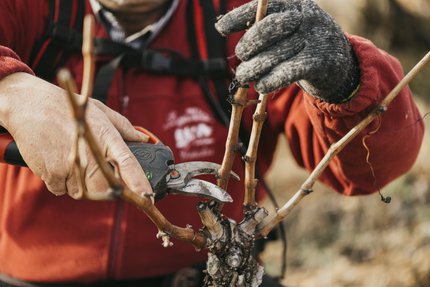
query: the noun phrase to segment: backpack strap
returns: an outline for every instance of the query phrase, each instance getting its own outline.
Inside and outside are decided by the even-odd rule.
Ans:
[[[157,74],[172,75],[180,77],[192,77],[196,78],[202,75],[206,78],[220,78],[225,80],[228,73],[224,56],[213,57],[212,55],[219,55],[211,51],[222,51],[218,48],[223,39],[218,36],[219,40],[211,36],[206,39],[211,42],[206,46],[214,48],[210,51],[211,57],[187,59],[173,51],[165,50],[136,50],[126,45],[107,39],[95,39],[95,54],[113,57],[115,58],[101,67],[95,79],[93,97],[106,103],[109,88],[116,70],[120,66],[126,69],[131,68],[136,68]],[[49,0],[50,7],[48,28],[42,37],[34,44],[29,63],[36,75],[48,81],[53,81],[57,68],[61,66],[72,52],[80,53],[82,44],[82,30],[85,11],[85,0]],[[204,19],[211,19],[212,25],[205,24],[206,30],[211,29],[211,35],[217,35],[213,25],[215,18],[215,10],[212,8],[203,10],[211,12],[209,16],[205,15]],[[187,22],[191,22],[197,18],[193,14]],[[217,91],[223,91],[217,84]],[[202,3],[208,2],[212,3],[212,1],[202,1]],[[207,41],[203,36],[202,41]]]
[[[226,85],[228,74],[226,58],[224,54],[223,44],[224,40],[215,30],[214,25],[216,19],[216,15],[212,0],[189,0],[187,7],[187,30],[188,38],[192,48],[192,58],[188,59],[179,54],[174,51],[166,49],[160,50],[136,50],[121,44],[123,46],[122,53],[118,54],[115,58],[100,68],[94,84],[93,97],[104,102],[107,100],[108,91],[116,70],[120,66],[126,69],[131,68],[137,68],[157,74],[172,75],[179,77],[190,77],[198,79],[200,83],[207,81],[203,79],[211,79],[218,84],[215,87],[218,96],[218,100],[211,97],[208,86],[202,85],[206,98],[214,111],[225,108],[227,112],[229,106],[224,99],[228,96]],[[215,112],[217,118],[221,120],[224,124],[228,124],[228,117],[224,114],[220,112]],[[100,49],[99,53],[103,53],[104,49],[112,49],[113,45],[108,45],[104,48]],[[204,54],[204,57],[200,57],[198,46]],[[210,51],[206,52],[206,47],[211,47]],[[226,103],[224,108],[218,103]],[[205,21],[203,30],[202,27],[203,20]],[[200,23],[195,26],[195,22]],[[195,34],[199,34],[198,39]]]
[[[226,12],[226,0],[189,0],[188,15],[188,19],[195,19],[194,22],[189,21],[188,34],[192,49],[192,54],[195,59],[226,59],[226,40],[215,29],[216,16]],[[229,101],[230,95],[234,93],[236,88],[233,79],[231,89],[226,82],[232,78],[222,77],[214,78],[210,79],[206,77],[200,77],[199,81],[205,96],[207,102],[218,119],[228,128],[229,125],[231,106]],[[241,144],[241,152],[244,156],[249,142],[249,136],[241,124],[239,134]],[[210,85],[212,85],[216,94],[216,99],[211,92]],[[217,11],[215,6],[219,7]]]
[[[72,51],[80,51],[81,47],[82,39],[81,33],[83,25],[83,21],[85,10],[85,4],[84,0],[49,0],[49,4],[50,10],[48,27],[44,35],[38,40],[34,46],[31,54],[29,63],[36,75],[46,80],[51,81],[54,79],[57,68],[62,65]]]
[[[215,1],[199,0],[201,7],[204,12],[204,27],[206,39],[205,43],[207,52],[208,59],[227,59],[226,50],[226,38],[221,36],[215,29],[215,22],[217,17],[220,13],[215,11]],[[229,93],[227,81],[227,78],[213,78],[213,82],[216,93],[219,101],[224,111],[226,111],[229,115],[230,108],[231,108],[229,103],[227,100]],[[218,11],[225,12],[225,7],[220,7],[225,5],[225,1],[217,1],[220,6]]]
[[[192,58],[196,60],[209,59],[221,59],[225,62],[225,41],[214,28],[217,13],[215,10],[214,1],[210,0],[189,0],[187,10],[187,19],[194,19],[187,22],[187,30],[188,40],[191,45]],[[212,79],[212,83],[209,78],[199,75],[198,80],[206,100],[218,120],[226,126],[229,126],[229,111],[230,107],[227,101],[228,96],[227,81],[228,77]],[[216,97],[211,93],[210,84],[214,85]]]

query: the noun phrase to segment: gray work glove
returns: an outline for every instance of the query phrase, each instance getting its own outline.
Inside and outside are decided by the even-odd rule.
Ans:
[[[255,89],[262,93],[269,93],[297,81],[306,92],[329,103],[339,103],[347,100],[358,86],[360,78],[360,73],[357,61],[349,42],[340,28],[331,17],[312,0],[269,0],[267,15],[264,19],[253,25],[244,35],[236,46],[236,56],[243,61],[236,69],[236,76],[239,83],[244,84],[255,81]],[[255,20],[257,0],[255,0],[233,10],[221,17],[215,25],[217,30],[224,35],[247,29]]]

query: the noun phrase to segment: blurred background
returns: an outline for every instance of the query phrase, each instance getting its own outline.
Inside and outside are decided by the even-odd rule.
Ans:
[[[382,190],[383,195],[392,197],[391,204],[382,203],[378,194],[362,197],[348,197],[341,196],[319,184],[314,187],[315,192],[306,198],[285,222],[288,237],[287,270],[284,284],[290,287],[336,287],[341,286],[398,287],[430,287],[430,115],[424,118],[426,126],[426,136],[418,159],[411,171]],[[430,50],[430,0],[316,0],[320,5],[333,16],[346,32],[363,36],[371,40],[378,46],[399,58],[406,72]],[[285,203],[299,188],[308,174],[297,166],[293,161],[285,162],[285,156],[291,159],[285,138],[280,138],[277,150],[279,156],[283,161],[275,161],[267,180],[280,203]],[[422,114],[430,113],[430,66],[412,83],[411,87]],[[281,242],[269,243],[264,253],[265,270],[273,275],[280,275]],[[267,209],[271,208],[267,202]]]

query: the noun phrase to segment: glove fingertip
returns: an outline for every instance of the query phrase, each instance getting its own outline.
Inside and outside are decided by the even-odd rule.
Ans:
[[[242,25],[238,24],[235,19],[230,15],[232,14],[228,14],[221,16],[217,22],[215,23],[215,27],[218,32],[223,36],[226,36],[233,33],[241,30],[245,28],[246,27],[242,27]]]
[[[215,23],[215,28],[219,33],[220,34],[225,37],[226,36],[229,34],[226,32],[226,28],[224,24],[224,23],[225,22],[220,20],[224,17],[222,16],[220,16],[218,20],[219,21]]]
[[[268,94],[273,92],[280,88],[279,86],[275,85],[271,82],[267,81],[257,81],[254,87],[257,92],[261,94]]]
[[[257,0],[252,1],[232,10],[226,14],[222,16],[218,17],[217,21],[215,24],[216,29],[220,34],[225,36],[230,34],[236,32],[243,30],[249,27],[251,23],[253,23],[255,19],[256,10],[257,4]]]
[[[236,80],[241,84],[239,85],[244,85],[248,84],[251,80],[250,75],[250,71],[245,67],[243,66],[246,64],[241,64],[236,70],[236,75],[235,73]]]
[[[243,49],[243,45],[241,45],[241,41],[239,41],[235,48],[235,54],[237,58],[241,61],[245,61],[248,60],[247,55],[244,48]]]

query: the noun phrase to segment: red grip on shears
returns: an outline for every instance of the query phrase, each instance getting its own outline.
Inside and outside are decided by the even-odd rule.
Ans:
[[[148,136],[150,140],[149,141],[150,143],[157,144],[161,143],[161,141],[152,133],[146,129],[142,127],[138,126],[135,126],[135,129],[143,133]]]

